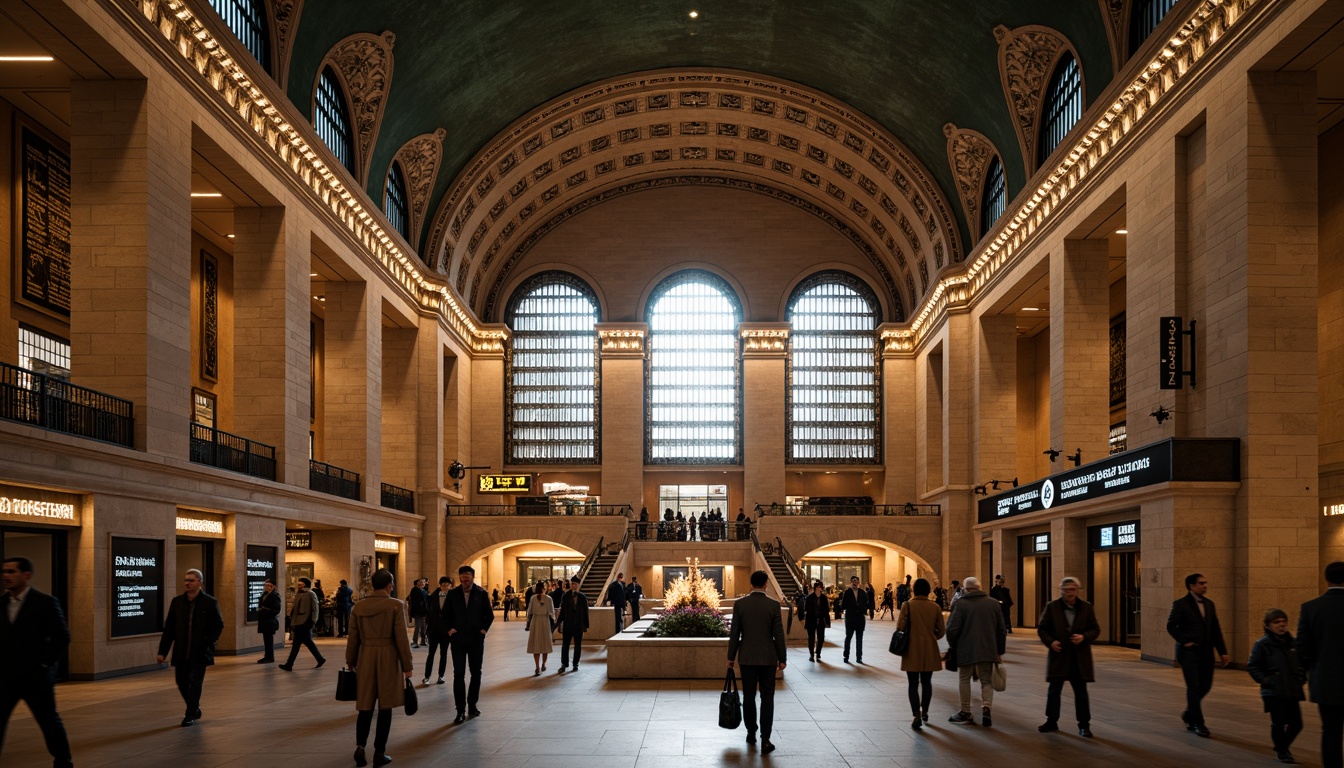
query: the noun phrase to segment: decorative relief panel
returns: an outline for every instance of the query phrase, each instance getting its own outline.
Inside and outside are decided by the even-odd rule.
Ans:
[[[981,133],[970,129],[957,128],[953,123],[946,123],[943,130],[947,138],[947,153],[957,191],[962,203],[968,225],[973,233],[978,230],[980,218],[980,206],[985,174],[992,159],[996,156],[997,152],[991,141]]]
[[[1056,31],[1046,27],[1032,25],[1011,29],[1001,25],[994,27],[994,35],[999,44],[999,61],[1001,80],[1019,139],[1025,166],[1029,169],[1036,168],[1036,138],[1044,89],[1061,54],[1072,49],[1067,40]]]
[[[367,183],[372,150],[380,127],[392,76],[393,64],[392,50],[396,36],[388,30],[381,35],[359,34],[348,37],[336,44],[328,54],[325,63],[329,63],[340,79],[350,103],[359,182],[363,185]]]
[[[304,0],[269,0],[274,43],[274,77],[282,91],[286,89],[289,71],[289,62],[294,40],[294,33],[297,29]]]
[[[425,219],[429,199],[442,155],[442,142],[447,134],[441,127],[432,133],[423,134],[412,139],[402,146],[393,160],[401,165],[407,187],[410,218],[408,230],[408,240],[413,244],[418,243],[421,229]]]
[[[1101,14],[1105,25],[1112,56],[1113,71],[1118,72],[1127,57],[1127,39],[1128,21],[1132,0],[1098,0],[1101,10]]]

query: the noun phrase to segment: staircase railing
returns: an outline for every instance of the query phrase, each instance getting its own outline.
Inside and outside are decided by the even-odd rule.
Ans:
[[[778,554],[782,557],[783,561],[796,582],[798,587],[806,590],[807,580],[805,572],[798,565],[785,546],[780,538],[776,536],[775,541]]]
[[[592,566],[602,551],[604,541],[604,537],[600,537],[598,542],[585,558],[578,573],[581,583],[585,580]]]
[[[753,526],[750,531],[750,539],[756,552],[762,552],[762,548],[759,541],[756,528]]]

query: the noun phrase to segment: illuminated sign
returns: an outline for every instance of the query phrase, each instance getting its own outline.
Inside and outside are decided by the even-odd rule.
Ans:
[[[247,597],[247,605],[246,622],[257,622],[259,618],[258,605],[264,590],[264,584],[268,580],[276,584],[278,551],[276,547],[270,546],[247,544],[246,549],[246,571],[245,586]]]
[[[400,548],[400,542],[394,539],[375,538],[374,545],[375,550],[391,552],[399,552]]]
[[[478,476],[478,493],[499,493],[526,494],[531,492],[531,475],[493,475],[483,474]]]
[[[1120,523],[1110,524],[1090,528],[1089,533],[1092,549],[1096,550],[1130,548],[1137,548],[1139,544],[1139,521],[1128,521]]]
[[[111,590],[110,636],[116,638],[160,633],[162,628],[164,597],[163,588],[164,578],[163,555],[164,543],[160,540],[112,537],[109,556],[111,572],[110,586]]]
[[[563,482],[556,482],[554,483],[544,483],[542,486],[543,493],[548,496],[555,495],[568,495],[585,496],[589,494],[590,486],[571,485]]]
[[[288,550],[312,550],[312,544],[311,531],[286,531],[285,538],[286,543],[284,547]]]
[[[177,515],[175,528],[178,532],[190,535],[202,535],[224,537],[224,523],[219,519]]]
[[[0,516],[29,519],[35,522],[47,522],[72,523],[76,521],[76,509],[73,503],[25,498],[17,498],[6,496],[0,496]]]
[[[1330,504],[1322,507],[1324,517],[1340,516],[1344,515],[1344,503],[1339,503],[1337,504]]]
[[[1038,534],[1033,537],[1033,553],[1046,553],[1050,552],[1050,534]]]

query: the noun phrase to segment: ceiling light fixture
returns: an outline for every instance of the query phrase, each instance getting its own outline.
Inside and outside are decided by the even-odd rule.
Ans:
[[[698,11],[694,10],[691,10],[688,15],[690,19],[698,19],[699,15]]]
[[[0,55],[0,62],[51,62],[55,60],[51,55]]]
[[[218,192],[190,192],[190,198],[222,198],[222,193]]]
[[[1041,308],[1037,307],[1023,307],[1020,311],[1028,312],[1032,312],[1041,311]]]
[[[1122,235],[1126,235],[1128,234],[1128,230],[1124,228],[1119,229],[1115,230],[1115,234]]]
[[[314,273],[310,273],[310,277],[318,277],[319,275],[318,273],[312,272]]]
[[[233,234],[229,234],[225,236],[229,239],[234,239],[235,237],[235,235]]]

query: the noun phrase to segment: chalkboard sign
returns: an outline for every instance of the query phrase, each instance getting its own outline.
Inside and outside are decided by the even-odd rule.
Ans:
[[[260,599],[264,592],[264,584],[268,579],[275,585],[278,576],[277,569],[278,547],[254,545],[248,544],[246,548],[246,622],[255,623],[259,618],[257,607]]]
[[[70,240],[71,214],[71,175],[69,154],[26,126],[19,125],[20,141],[16,166],[19,192],[17,253],[15,281],[18,298],[24,303],[64,317],[70,316],[71,253]]]
[[[112,537],[110,550],[111,590],[110,637],[115,638],[159,633],[162,629],[164,610],[164,544],[162,540]]]

